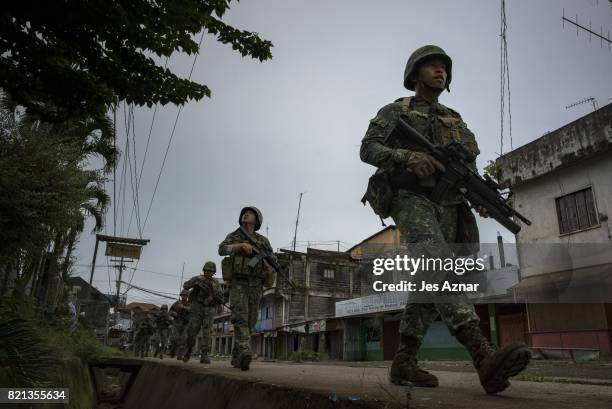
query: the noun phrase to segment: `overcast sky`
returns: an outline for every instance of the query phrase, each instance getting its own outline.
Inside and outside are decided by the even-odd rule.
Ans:
[[[143,237],[149,239],[133,277],[133,284],[161,291],[178,293],[183,262],[185,279],[197,274],[206,260],[220,261],[216,246],[236,227],[239,210],[246,205],[256,205],[265,215],[261,233],[267,233],[274,248],[288,247],[293,237],[299,193],[304,192],[298,234],[298,249],[304,250],[307,243],[339,241],[342,251],[382,228],[371,208],[360,203],[368,178],[375,169],[359,160],[359,145],[370,120],[383,105],[410,94],[402,85],[405,62],[412,51],[425,44],[437,44],[453,58],[453,80],[450,93],[441,94],[440,102],[460,112],[480,144],[479,170],[500,152],[500,2],[488,0],[470,1],[332,1],[242,0],[223,19],[236,27],[256,32],[273,43],[273,60],[263,63],[245,58],[207,35],[191,79],[210,86],[213,98],[187,104],[182,111]],[[595,31],[612,29],[612,9],[609,0],[542,0],[533,2],[507,0],[507,16],[513,140],[514,149],[593,111],[587,103],[568,110],[564,106],[591,96],[603,107],[612,97],[612,54],[597,41],[561,22],[562,12],[588,26],[590,20]],[[170,105],[158,108],[139,194],[143,222],[178,108]],[[136,157],[140,168],[154,109],[135,109]],[[88,228],[79,241],[76,274],[88,278],[95,239]],[[93,284],[105,292],[114,291],[115,272],[110,268],[101,245]],[[122,224],[120,202],[116,235],[138,237],[135,219],[128,230],[132,201],[129,181]],[[514,238],[495,222],[479,220],[482,242],[494,242],[497,230],[510,242]],[[174,72],[186,78],[194,57],[174,54],[169,63]],[[161,303],[162,299],[130,289],[128,300]],[[120,108],[117,125],[120,147],[125,143],[125,126]],[[105,233],[113,235],[113,216],[110,210]],[[317,244],[318,248],[336,249],[337,244]],[[510,140],[505,138],[504,153],[509,150]],[[126,271],[128,281],[134,270]]]

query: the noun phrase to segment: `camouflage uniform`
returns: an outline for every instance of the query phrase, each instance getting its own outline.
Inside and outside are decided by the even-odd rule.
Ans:
[[[240,364],[241,357],[247,356],[250,363],[250,335],[255,326],[263,290],[263,283],[266,277],[264,263],[260,260],[252,269],[248,265],[256,254],[249,255],[235,254],[232,249],[232,244],[249,243],[238,228],[233,232],[229,233],[219,246],[219,256],[229,256],[233,270],[229,295],[229,299],[232,310],[231,321],[234,327],[234,342],[232,352],[232,364],[236,367],[240,366],[243,370],[248,369],[248,362],[245,366]],[[254,231],[252,235],[256,240],[258,248],[265,249],[273,254],[273,250],[267,238]],[[242,209],[241,215],[248,209],[255,209],[258,216],[258,222],[255,231],[261,226],[262,218],[261,213],[255,208],[250,207]]]
[[[209,293],[197,285],[199,281],[205,282],[211,286],[214,296],[222,298],[223,293],[217,280],[213,277],[207,279],[203,274],[192,278],[184,283],[184,289],[191,290],[190,297],[190,308],[186,330],[186,343],[184,361],[188,360],[200,329],[202,330],[202,334],[200,346],[200,363],[210,363],[208,356],[210,351],[212,323],[216,309],[217,302],[213,301],[209,303]],[[204,267],[205,269],[212,264],[213,273],[215,269],[214,263],[208,261]]]
[[[435,184],[435,175],[412,187],[408,185],[394,188],[394,196],[391,202],[390,215],[400,230],[403,243],[419,244],[428,257],[452,258],[452,252],[448,244],[469,241],[478,241],[474,217],[460,198],[448,198],[442,203],[434,203],[428,199],[427,193]],[[400,116],[405,119],[422,134],[428,136],[435,144],[443,144],[455,139],[461,141],[477,155],[478,148],[473,135],[462,120],[459,114],[438,103],[431,104],[419,97],[398,100],[382,108],[371,122],[361,146],[361,158],[366,162],[379,167],[394,175],[399,172],[393,160],[394,150],[403,149],[417,151],[424,151],[419,147],[414,147],[400,141],[387,142],[387,137],[396,125]],[[461,326],[471,322],[478,323],[479,319],[472,304],[445,304],[421,303],[407,305],[400,325],[400,333],[422,340],[429,326],[439,314],[454,335]],[[476,237],[466,237],[469,231],[476,231]],[[458,226],[462,227],[460,232]]]
[[[161,310],[154,316],[156,331],[154,337],[154,349],[155,351],[154,356],[163,359],[163,354],[165,351],[167,346],[170,327],[172,323],[172,319],[168,312],[167,305],[163,305]]]
[[[377,172],[370,182],[364,200],[368,200],[381,219],[390,216],[400,230],[402,243],[413,249],[417,256],[446,258],[476,253],[479,239],[475,218],[462,196],[449,196],[436,203],[428,199],[439,177],[439,171],[425,178],[416,178],[405,169],[408,160],[426,149],[398,137],[392,133],[400,117],[435,144],[443,145],[455,139],[476,156],[479,150],[474,136],[457,112],[437,102],[432,103],[418,96],[400,99],[383,107],[371,121],[361,145],[360,156],[363,161],[377,167]],[[483,336],[478,325],[479,319],[472,304],[464,297],[465,302],[453,303],[440,303],[430,296],[431,302],[406,304],[400,325],[401,342],[390,372],[391,381],[396,384],[408,380],[418,386],[438,386],[436,377],[417,367],[416,354],[431,323],[440,315],[452,334],[463,343],[472,355],[483,385],[488,393],[496,393],[508,386],[507,375],[512,376],[513,368],[509,369],[510,360],[517,361],[516,368],[525,361],[525,348],[519,351],[516,346],[500,359],[494,360],[488,359],[496,353]],[[445,61],[448,75],[446,89],[450,82],[452,61],[439,47],[426,46],[414,52],[407,64],[404,85],[411,90],[415,89],[413,73],[424,58],[435,57]],[[474,243],[451,249],[450,244],[456,243]],[[469,165],[476,171],[475,161]],[[427,271],[434,275],[439,273]]]
[[[136,333],[134,341],[135,347],[135,355],[137,356],[144,357],[148,354],[150,337],[152,336],[155,330],[153,319],[152,319],[150,314],[147,313],[144,317],[137,321],[136,329]]]
[[[170,350],[170,354],[173,358],[176,354],[178,360],[183,358],[186,340],[186,330],[189,318],[190,305],[189,302],[183,302],[182,300],[178,300],[170,307],[170,315],[174,318],[171,333],[170,341],[171,345]],[[183,290],[188,296],[189,292],[187,290]]]

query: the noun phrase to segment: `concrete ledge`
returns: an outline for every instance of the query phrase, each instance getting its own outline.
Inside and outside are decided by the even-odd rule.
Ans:
[[[244,408],[261,409],[289,408],[293,409],[310,408],[386,408],[390,409],[406,407],[405,402],[369,401],[359,398],[319,392],[304,388],[298,388],[270,383],[265,383],[258,379],[247,378],[243,377],[244,373],[233,368],[240,376],[234,377],[227,373],[219,374],[202,367],[196,367],[168,360],[163,362],[145,362],[142,367],[121,408],[126,409],[138,409],[142,408],[155,409],[177,408],[188,409],[202,408],[211,409],[240,409]]]

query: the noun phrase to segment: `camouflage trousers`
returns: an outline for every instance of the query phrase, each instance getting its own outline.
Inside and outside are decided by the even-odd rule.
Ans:
[[[185,353],[190,354],[195,344],[197,335],[202,329],[202,334],[200,346],[200,350],[202,354],[210,352],[211,338],[212,323],[215,310],[214,306],[208,306],[201,303],[194,302],[192,305],[187,325],[185,330],[186,334]]]
[[[260,280],[251,282],[233,279],[231,284],[230,293],[230,304],[232,307],[232,312],[231,321],[234,327],[234,346],[232,352],[232,356],[237,357],[241,352],[250,352],[250,334],[256,323],[263,288]]]
[[[427,257],[435,257],[446,258],[454,256],[449,243],[454,243],[456,238],[458,218],[457,213],[457,206],[439,206],[423,196],[406,191],[400,190],[393,199],[391,211],[391,216],[400,230],[402,243]],[[433,321],[440,316],[453,335],[462,327],[470,323],[478,323],[479,319],[472,304],[467,302],[467,297],[462,297],[463,302],[453,303],[437,303],[434,298],[431,302],[409,303],[405,307],[400,325],[400,334],[422,340]]]
[[[148,353],[149,347],[149,341],[151,335],[149,331],[139,330],[135,333],[134,344],[134,350],[136,357],[142,354],[145,355]]]
[[[178,319],[174,321],[171,331],[170,340],[170,354],[174,356],[176,354],[180,357],[184,354],[184,350],[186,341],[186,329],[189,321],[183,321],[182,319]]]
[[[161,351],[162,355],[165,352],[168,342],[170,328],[158,328],[152,338],[154,350],[156,355]]]

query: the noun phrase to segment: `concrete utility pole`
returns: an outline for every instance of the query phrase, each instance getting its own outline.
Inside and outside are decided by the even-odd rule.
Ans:
[[[122,280],[122,275],[123,271],[126,267],[124,263],[124,259],[122,256],[120,259],[119,265],[115,267],[119,270],[118,275],[118,279],[116,283],[116,296],[115,309],[119,308],[120,304],[120,287]]]

